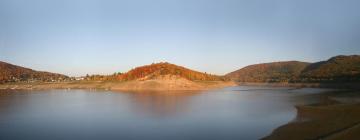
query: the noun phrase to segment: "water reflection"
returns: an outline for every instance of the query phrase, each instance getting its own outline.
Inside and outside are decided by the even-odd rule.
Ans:
[[[181,115],[189,111],[189,102],[193,96],[196,96],[201,94],[204,92],[198,91],[139,91],[132,91],[128,92],[119,92],[122,94],[128,94],[128,96],[131,101],[131,105],[132,109],[141,115],[149,115],[149,116],[162,118],[163,117],[169,117],[177,115]]]
[[[291,90],[284,88],[266,88],[250,87],[235,87],[225,89],[199,92],[189,91],[177,91],[157,92],[153,91],[129,92],[96,91],[78,90],[55,90],[33,91],[0,91],[0,139],[35,139],[80,139],[95,140],[99,139],[146,140],[186,140],[191,139],[222,140],[245,139],[249,140],[258,139],[267,135],[275,128],[292,120],[296,115],[294,105],[307,103],[314,100],[312,94],[320,92],[311,89]]]

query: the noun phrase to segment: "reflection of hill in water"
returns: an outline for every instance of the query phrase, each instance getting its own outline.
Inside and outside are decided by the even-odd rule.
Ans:
[[[203,92],[197,91],[143,91],[139,92],[128,92],[130,101],[133,108],[131,108],[137,111],[135,112],[141,113],[145,113],[141,115],[147,115],[159,117],[163,117],[179,115],[182,113],[184,113],[189,110],[188,109],[189,102],[195,95],[199,95]]]

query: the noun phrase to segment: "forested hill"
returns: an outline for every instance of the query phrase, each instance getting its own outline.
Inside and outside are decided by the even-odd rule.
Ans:
[[[223,81],[227,80],[223,77],[209,74],[195,71],[193,70],[188,69],[184,67],[179,66],[165,62],[161,63],[157,63],[149,65],[147,65],[135,68],[124,74],[118,76],[118,80],[124,81],[128,81],[132,80],[141,79],[145,78],[148,79],[156,78],[157,76],[168,75],[172,75],[179,76],[186,79],[193,81]]]
[[[36,71],[31,69],[18,66],[0,61],[0,83],[11,82],[30,81],[34,82],[35,81],[54,81],[63,80],[69,78],[66,76],[61,74],[57,74],[48,72],[44,72]]]
[[[310,63],[294,61],[282,62],[267,63],[263,64],[251,65],[230,73],[225,76],[239,82],[282,82],[303,83],[320,82],[318,83],[327,82],[360,82],[360,55],[352,55],[350,56],[339,56],[333,57],[328,60],[314,63]]]
[[[300,77],[301,81],[314,82],[347,82],[360,81],[360,56],[358,55],[352,55],[350,56],[338,56],[330,58],[329,60],[320,62],[314,63],[310,65],[304,69]]]
[[[305,62],[291,61],[288,61],[284,62],[279,62],[267,63],[251,65],[230,73],[225,76],[237,82],[288,82],[292,79],[294,79],[298,77],[301,73],[301,72],[310,64]]]

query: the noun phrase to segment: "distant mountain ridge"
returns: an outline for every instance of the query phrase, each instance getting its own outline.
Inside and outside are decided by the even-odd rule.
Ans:
[[[0,61],[0,83],[10,82],[29,81],[50,81],[63,80],[68,78],[70,77],[60,74],[53,73],[47,72],[37,71],[27,68],[19,66]]]
[[[268,83],[285,82],[294,83],[331,82],[360,82],[360,55],[355,55],[347,56],[341,55],[333,57],[328,60],[314,63],[301,62],[295,61],[279,62],[251,65],[230,73],[225,76],[237,82],[247,82]]]

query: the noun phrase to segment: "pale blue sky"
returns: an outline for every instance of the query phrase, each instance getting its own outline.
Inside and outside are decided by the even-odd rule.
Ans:
[[[114,72],[125,72],[134,67],[155,62],[166,61],[200,71],[218,74],[224,74],[250,64],[275,61],[296,60],[313,62],[327,59],[332,56],[343,54],[360,54],[360,1],[356,0],[0,0],[0,60],[35,69],[61,73],[73,76],[89,74],[110,74]]]

